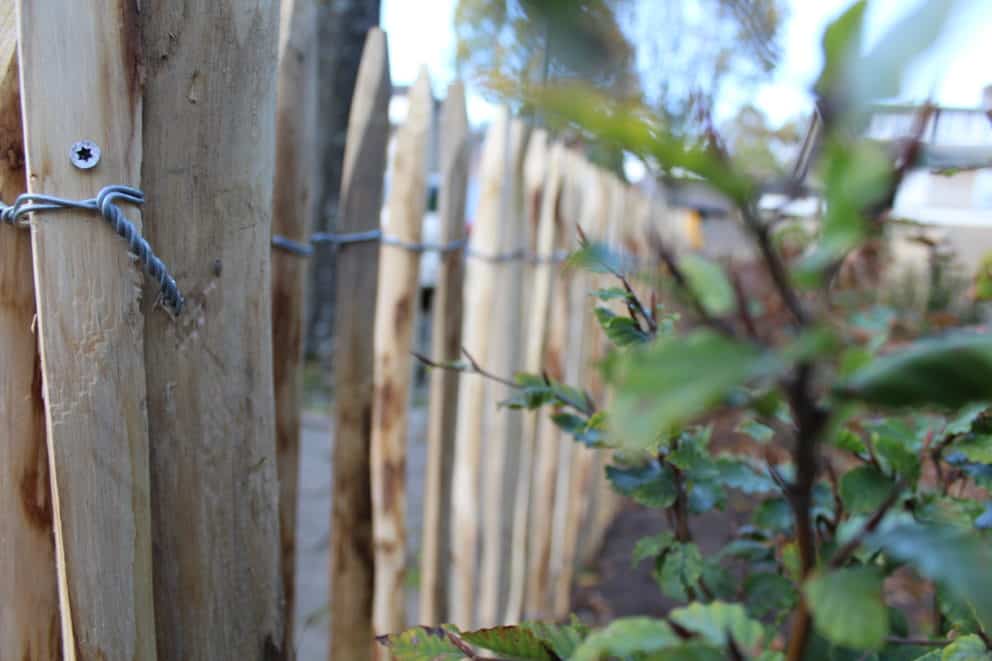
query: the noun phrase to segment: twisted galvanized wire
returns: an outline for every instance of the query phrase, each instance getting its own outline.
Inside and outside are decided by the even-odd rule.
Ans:
[[[113,185],[102,188],[96,197],[77,201],[49,195],[29,193],[19,196],[11,206],[0,201],[0,220],[8,224],[21,226],[28,225],[23,217],[35,213],[65,209],[74,209],[99,212],[118,235],[127,240],[130,251],[137,256],[148,276],[157,282],[164,302],[176,315],[180,313],[185,301],[175,281],[162,260],[155,255],[147,241],[142,237],[133,223],[128,220],[115,202],[119,200],[140,206],[144,201],[144,193],[137,188],[121,185]]]

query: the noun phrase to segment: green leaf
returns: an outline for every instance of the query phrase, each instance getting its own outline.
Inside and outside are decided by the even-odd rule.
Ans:
[[[968,434],[965,439],[952,445],[954,450],[961,453],[969,460],[976,463],[988,464],[992,464],[992,435],[984,434]]]
[[[831,440],[834,445],[839,448],[860,456],[868,451],[861,437],[856,432],[845,428],[838,431],[838,433],[832,436]]]
[[[589,628],[580,622],[573,616],[572,622],[568,625],[542,622],[524,622],[520,626],[527,629],[543,642],[561,659],[570,659],[589,632]]]
[[[895,559],[909,563],[923,576],[942,584],[958,599],[973,606],[977,620],[992,626],[992,572],[987,571],[992,565],[992,551],[982,537],[970,531],[948,526],[909,524],[900,524],[876,534],[871,541]]]
[[[592,242],[569,255],[564,264],[565,268],[578,268],[598,273],[622,273],[625,269],[625,261],[623,256],[604,243]]]
[[[785,577],[777,573],[759,572],[751,574],[745,579],[744,586],[746,601],[749,611],[757,617],[761,618],[771,615],[776,615],[792,609],[798,600],[798,593],[792,582]]]
[[[957,409],[971,403],[988,400],[992,395],[992,380],[988,377],[992,369],[992,336],[959,334],[950,337],[919,341],[907,349],[881,358],[854,374],[838,391],[839,396],[881,406],[898,407],[918,407],[934,405]]]
[[[704,642],[726,649],[731,638],[740,650],[756,651],[761,643],[764,634],[762,625],[748,616],[743,606],[715,601],[708,604],[693,603],[688,606],[672,610],[669,614],[671,620],[682,627],[699,635]]]
[[[651,461],[643,465],[630,467],[606,466],[606,475],[617,491],[632,498],[637,502],[648,507],[665,508],[669,507],[674,503],[677,496],[677,490],[671,470],[655,461]]]
[[[944,586],[938,586],[936,591],[938,607],[947,624],[960,634],[975,633],[982,629],[976,617],[974,609],[969,603],[958,598]]]
[[[676,542],[673,534],[667,530],[656,535],[642,538],[638,540],[633,551],[633,565],[635,566],[645,559],[658,557]]]
[[[839,485],[840,495],[846,509],[853,514],[866,514],[871,513],[878,509],[891,493],[894,487],[894,482],[872,466],[867,465],[857,467],[847,472],[841,477]]]
[[[617,315],[605,307],[596,307],[595,314],[608,339],[616,346],[621,347],[643,343],[649,340],[650,336],[640,328],[639,324],[629,317]]]
[[[743,418],[735,429],[735,431],[746,435],[761,444],[765,444],[772,440],[775,432],[772,428],[750,417]]]
[[[477,631],[461,633],[461,638],[470,644],[496,654],[529,661],[555,661],[556,656],[549,652],[549,646],[541,640],[529,629],[516,626],[502,626]]]
[[[736,387],[750,379],[777,371],[779,365],[752,348],[706,330],[698,330],[683,338],[666,338],[642,350],[626,352],[610,375],[611,381],[617,385],[610,418],[615,428],[614,437],[622,439],[628,447],[649,448],[656,444],[660,435],[696,417],[725,398]]]
[[[571,656],[569,661],[599,661],[606,657],[626,658],[636,654],[649,654],[680,643],[680,639],[666,622],[646,617],[627,617],[617,619],[601,630],[591,633]]]
[[[421,626],[412,628],[400,633],[376,637],[376,641],[389,649],[396,661],[461,661],[464,657],[464,653],[451,642],[445,629]]]
[[[947,424],[944,431],[945,436],[964,434],[972,430],[973,425],[983,413],[987,410],[989,406],[987,402],[979,402],[965,407],[954,416]]]
[[[736,299],[734,290],[722,267],[718,264],[698,255],[690,253],[682,258],[680,264],[688,282],[689,289],[709,313],[716,316],[721,316],[728,313],[734,308]]]
[[[794,520],[792,510],[784,497],[765,499],[756,509],[751,517],[755,526],[775,533],[786,533],[791,531]]]
[[[747,459],[725,455],[718,458],[716,462],[720,482],[726,486],[748,494],[765,494],[775,492],[777,487],[766,471],[752,466]]]
[[[691,598],[690,592],[696,592],[704,567],[704,561],[698,546],[692,543],[672,545],[664,555],[655,577],[665,595],[677,600],[686,601]]]
[[[850,61],[859,54],[866,2],[865,0],[859,0],[826,27],[822,42],[824,66],[815,88],[822,95],[830,95],[833,89],[842,85]]]
[[[882,577],[871,569],[860,567],[839,570],[814,576],[806,581],[805,592],[818,631],[832,643],[862,650],[875,650],[883,648],[889,629],[888,612],[882,596]]]
[[[614,287],[610,288],[598,289],[589,294],[598,300],[606,302],[616,300],[627,300],[630,298],[630,294],[623,288],[619,287]]]
[[[968,635],[957,639],[952,643],[943,649],[940,659],[943,661],[980,661],[992,659],[992,654],[978,635]]]

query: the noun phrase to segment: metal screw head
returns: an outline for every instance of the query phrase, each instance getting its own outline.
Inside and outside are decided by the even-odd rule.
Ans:
[[[76,167],[83,170],[91,169],[99,163],[101,155],[101,150],[97,144],[89,140],[82,140],[73,144],[70,150],[70,159],[72,164]]]

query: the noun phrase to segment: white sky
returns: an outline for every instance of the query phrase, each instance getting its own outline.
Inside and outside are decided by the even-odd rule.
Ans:
[[[931,95],[941,106],[979,106],[982,87],[992,83],[992,0],[957,0],[962,9],[952,19],[938,45],[912,66],[912,82],[904,88],[903,100],[922,101]],[[820,40],[825,24],[851,4],[852,0],[790,0],[791,11],[783,37],[783,56],[774,81],[755,90],[743,90],[739,101],[753,101],[776,125],[810,110],[810,98],[807,92],[821,67]],[[382,0],[382,24],[388,36],[394,84],[408,84],[414,80],[421,65],[427,65],[437,95],[441,96],[454,75],[455,38],[452,25],[456,0]],[[867,25],[869,42],[884,32],[886,27],[923,1],[941,2],[946,0],[871,0]],[[470,90],[468,112],[473,124],[484,123],[492,116],[493,108]],[[718,119],[732,111],[729,104],[717,110]]]

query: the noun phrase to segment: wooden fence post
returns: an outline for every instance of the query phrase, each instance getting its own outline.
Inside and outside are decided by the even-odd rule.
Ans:
[[[155,634],[151,574],[151,521],[149,499],[148,437],[140,298],[142,273],[133,265],[126,247],[102,219],[76,210],[32,219],[32,242],[53,500],[63,651],[66,658],[155,659]],[[138,10],[131,4],[108,0],[73,0],[39,3],[18,2],[21,85],[29,191],[76,199],[93,197],[105,184],[139,184],[141,161],[141,90],[138,81],[139,60],[133,48]],[[103,157],[96,170],[79,170],[70,165],[70,146],[86,137],[102,147]],[[129,218],[140,223],[140,214],[131,208]]]
[[[558,459],[560,432],[544,411],[538,416],[534,473],[533,505],[530,526],[532,541],[528,577],[525,618],[541,617],[546,613],[547,603],[555,491],[559,464]],[[543,365],[544,370],[551,379],[562,381],[565,375],[565,356],[568,334],[568,293],[567,280],[560,265],[548,267],[553,272],[548,325]],[[565,248],[574,232],[568,232],[560,208],[564,192],[563,180],[568,156],[567,150],[558,143],[552,149],[542,208],[542,224],[549,221],[555,225],[552,254]]]
[[[406,512],[406,458],[407,416],[411,370],[412,335],[417,308],[420,254],[406,246],[392,244],[390,240],[413,244],[420,243],[425,206],[427,147],[433,112],[433,98],[427,71],[422,71],[410,92],[408,117],[397,133],[388,206],[388,217],[384,218],[374,336],[373,399],[371,445],[374,569],[373,625],[376,636],[399,631],[405,626]],[[374,658],[388,658],[388,651],[377,645]]]
[[[273,190],[272,233],[309,245],[315,177],[316,79],[315,34],[316,7],[313,0],[283,0],[280,15],[279,69],[276,115],[276,168]],[[288,652],[294,649],[293,628],[295,601],[295,564],[302,396],[303,334],[307,260],[286,251],[274,250],[272,258],[272,344],[279,499],[282,580],[284,593],[284,638],[281,647]]]
[[[505,623],[514,624],[520,621],[527,582],[530,496],[534,472],[534,447],[539,413],[529,411],[524,414],[521,430],[519,466],[515,488],[510,560],[510,583]],[[543,201],[548,169],[548,140],[545,130],[536,130],[530,139],[524,164],[523,179],[524,205],[529,237],[528,248],[538,256],[551,254],[553,250],[556,226],[551,215],[542,213]],[[526,279],[531,290],[527,308],[528,312],[526,342],[523,371],[527,373],[539,373],[542,367],[553,269],[550,265],[536,260],[526,267],[529,272]]]
[[[477,626],[488,627],[499,625],[501,599],[508,584],[502,570],[508,556],[511,519],[504,513],[512,511],[513,492],[504,489],[504,482],[516,467],[522,416],[517,411],[499,408],[499,403],[512,396],[512,388],[489,380],[487,385],[483,414],[485,471],[478,476],[484,495],[479,515],[482,527]],[[495,374],[511,378],[521,367],[521,324],[526,306],[522,284],[523,258],[506,258],[524,248],[525,229],[519,202],[521,166],[527,139],[527,126],[516,118],[509,123],[505,137],[505,156],[498,200],[499,234],[497,243],[481,248],[499,258],[493,264],[494,307],[488,313],[496,332],[491,341],[489,356],[474,356]]]
[[[455,417],[457,413],[458,375],[450,370],[436,369],[430,373],[426,474],[422,539],[419,622],[436,626],[445,620],[447,607],[447,567],[449,563],[451,478],[454,455]],[[457,241],[465,238],[465,214],[469,151],[469,130],[465,106],[464,87],[459,81],[449,86],[441,117],[441,179],[439,212],[441,244]],[[454,361],[460,358],[464,261],[464,251],[454,250],[440,255],[440,267],[434,295],[432,329],[432,358],[441,361]]]
[[[149,420],[152,442],[152,493],[155,533],[155,593],[159,656],[169,661],[282,658],[283,626],[277,480],[272,367],[270,241],[275,138],[277,3],[230,0],[143,0],[132,47],[143,44],[145,89],[143,181],[148,200],[145,216],[149,241],[172,268],[187,297],[185,310],[175,321],[154,309],[154,297],[145,296]],[[119,11],[136,4],[118,1],[73,22],[104,25],[109,35],[117,35]],[[104,103],[115,96],[80,90]],[[65,0],[67,6],[91,4]]]
[[[449,609],[449,620],[461,627],[473,626],[478,598],[476,580],[479,543],[480,514],[479,467],[486,387],[485,379],[476,375],[463,375],[459,382],[458,413],[456,418],[455,459],[452,477],[451,516],[451,553]],[[504,107],[492,122],[487,132],[479,175],[479,204],[469,243],[469,253],[490,254],[499,241],[502,181],[508,143],[509,113]],[[466,351],[484,365],[492,344],[492,323],[491,312],[495,299],[495,269],[492,261],[469,256],[466,263],[462,341]]]
[[[32,330],[35,307],[30,233],[20,228],[0,224],[0,415],[0,531],[0,592],[5,602],[0,611],[0,642],[9,658],[51,661],[62,658],[50,482],[37,340]],[[0,198],[9,204],[25,190],[24,151],[19,88],[16,15],[13,1],[0,3]]]
[[[373,336],[378,276],[379,246],[373,242],[342,245],[336,258],[338,291],[336,296],[334,378],[335,385],[330,579],[331,611],[330,659],[362,661],[371,658],[373,646],[372,610],[373,590],[373,567],[370,445],[372,420]],[[348,233],[379,229],[389,124],[388,111],[391,89],[385,33],[375,28],[367,36],[351,108],[341,190],[338,232]]]

